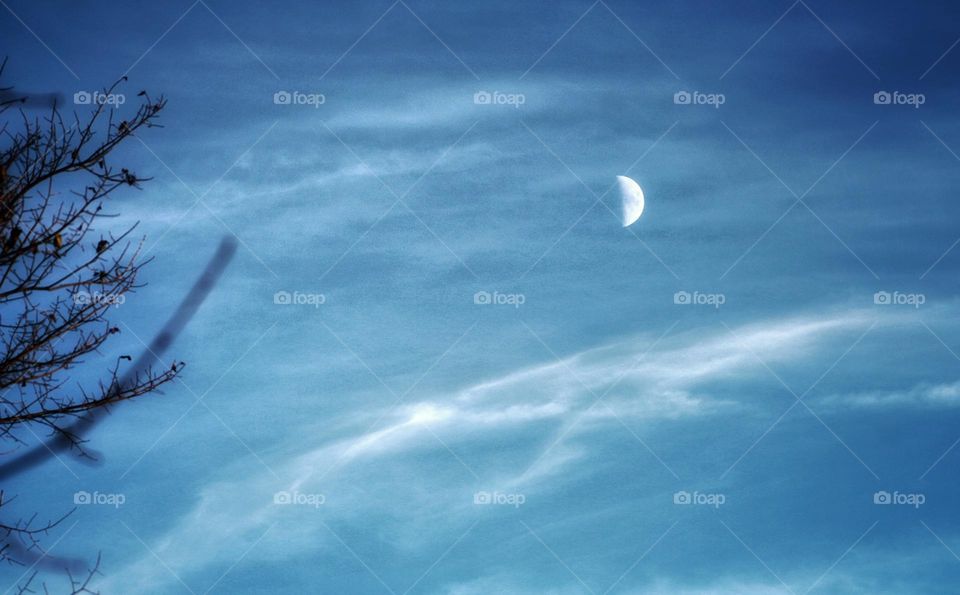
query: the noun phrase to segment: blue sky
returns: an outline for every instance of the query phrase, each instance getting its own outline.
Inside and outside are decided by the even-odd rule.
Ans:
[[[960,468],[960,332],[955,282],[960,264],[955,188],[960,180],[960,127],[955,117],[957,15],[942,3],[711,2],[330,2],[323,5],[218,1],[63,5],[4,0],[0,18],[9,81],[28,91],[92,92],[127,74],[125,113],[141,88],[169,98],[163,124],[123,147],[123,161],[154,180],[116,200],[116,230],[138,220],[151,262],[141,288],[114,312],[124,331],[95,367],[150,340],[225,234],[240,238],[237,259],[171,352],[188,363],[182,382],[120,409],[90,437],[106,459],[97,469],[55,459],[4,490],[21,494],[10,510],[56,515],[73,507],[75,492],[124,495],[122,506],[81,505],[51,542],[57,555],[104,555],[101,592],[225,593],[941,593],[960,577],[960,536],[954,508]],[[636,178],[648,197],[643,218],[626,230],[619,225],[615,175]],[[676,103],[682,92],[723,98],[722,105]],[[274,102],[283,92],[324,98],[315,105]],[[514,97],[513,104],[475,103],[478,91]],[[922,99],[922,105],[876,103],[881,93]],[[276,304],[277,291],[322,303]],[[2,568],[3,581],[13,585],[24,569]]]

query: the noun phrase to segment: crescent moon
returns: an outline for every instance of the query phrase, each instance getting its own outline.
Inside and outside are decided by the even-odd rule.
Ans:
[[[628,227],[639,219],[644,209],[645,204],[644,193],[640,186],[635,181],[628,177],[616,175],[620,193],[622,210],[622,227]]]

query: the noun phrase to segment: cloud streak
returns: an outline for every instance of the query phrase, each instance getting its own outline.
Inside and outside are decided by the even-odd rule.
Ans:
[[[597,444],[584,439],[624,418],[643,425],[660,419],[682,419],[709,415],[740,404],[713,396],[707,387],[720,381],[766,374],[756,355],[761,352],[766,362],[788,361],[818,353],[832,338],[862,327],[866,316],[855,312],[828,318],[797,318],[743,326],[732,335],[723,328],[712,334],[684,333],[657,341],[656,337],[636,337],[525,368],[465,387],[449,395],[438,395],[377,412],[381,420],[370,428],[371,412],[328,422],[358,429],[335,441],[299,436],[289,440],[293,445],[315,444],[300,453],[269,463],[285,482],[279,483],[271,474],[233,468],[200,491],[198,504],[151,544],[157,556],[178,573],[187,576],[210,565],[226,565],[269,526],[279,522],[284,542],[306,550],[338,547],[318,531],[319,521],[353,523],[366,516],[382,517],[391,530],[450,536],[470,517],[472,504],[466,496],[472,489],[459,486],[517,488],[528,494],[548,492],[588,470],[577,465]],[[434,477],[420,474],[417,487],[397,485],[386,471],[414,466],[425,456],[457,457],[471,445],[456,485],[439,473]],[[146,584],[174,580],[152,555],[145,555],[112,578],[110,584]],[[316,517],[273,504],[273,494],[281,490],[302,493],[326,493],[326,503]],[[508,459],[484,452],[502,442],[515,445]],[[445,510],[446,522],[421,525],[437,510]],[[379,490],[397,496],[386,501],[371,495]],[[412,538],[405,548],[424,547],[423,539]],[[590,407],[602,395],[608,407]],[[267,550],[274,544],[268,535],[260,547]],[[365,485],[363,494],[351,491],[350,486]]]

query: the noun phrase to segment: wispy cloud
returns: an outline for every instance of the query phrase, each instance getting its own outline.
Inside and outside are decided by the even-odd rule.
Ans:
[[[952,408],[960,406],[960,380],[949,383],[932,384],[924,382],[905,390],[879,391],[881,390],[859,392],[851,394],[833,395],[824,398],[822,402],[828,405],[838,407],[867,408],[879,408],[916,407],[936,409],[941,408]]]
[[[832,318],[799,318],[756,324],[737,329],[735,339],[723,328],[709,335],[685,333],[656,342],[656,337],[636,337],[516,371],[469,386],[453,394],[421,399],[397,407],[329,421],[330,425],[354,426],[357,430],[333,441],[297,435],[284,450],[306,445],[302,452],[269,463],[286,482],[279,483],[271,474],[235,468],[204,488],[196,505],[151,546],[169,566],[185,575],[211,564],[229,563],[230,557],[272,523],[280,521],[285,526],[284,542],[309,550],[327,546],[308,516],[298,513],[294,524],[290,509],[273,504],[273,493],[282,490],[327,494],[322,519],[349,521],[371,513],[391,519],[386,525],[412,535],[404,547],[417,548],[427,533],[453,533],[471,513],[470,492],[490,485],[521,488],[528,494],[554,490],[561,471],[565,482],[588,470],[576,464],[596,445],[582,438],[617,422],[615,417],[643,423],[658,419],[700,416],[737,404],[711,396],[706,383],[753,374],[766,374],[755,355],[762,352],[767,363],[815,355],[829,337],[862,326],[863,318],[854,312]],[[454,484],[441,472],[434,477],[420,475],[417,486],[398,485],[387,470],[405,468],[424,456],[455,457],[465,444],[473,445]],[[162,581],[172,577],[149,555],[120,572],[117,585],[133,580]],[[504,442],[513,445],[510,454],[480,454]],[[421,524],[439,509],[445,510],[446,521]],[[372,496],[375,485],[394,496],[387,499]],[[590,408],[600,395],[609,407]],[[351,492],[350,485],[365,485],[363,493]],[[371,417],[382,418],[371,428]]]

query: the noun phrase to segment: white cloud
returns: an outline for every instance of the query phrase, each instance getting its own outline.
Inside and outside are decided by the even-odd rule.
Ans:
[[[950,383],[933,384],[929,383],[920,383],[909,389],[890,391],[869,391],[844,395],[834,395],[824,398],[823,402],[828,405],[842,407],[864,407],[869,408],[908,407],[949,408],[960,406],[960,380]]]
[[[384,416],[376,428],[370,428],[371,412],[325,421],[328,426],[352,426],[357,429],[340,439],[328,442],[322,436],[300,435],[289,440],[295,446],[313,444],[290,458],[269,463],[281,480],[248,461],[227,471],[201,491],[198,504],[150,547],[177,573],[189,573],[212,563],[226,567],[274,523],[283,524],[282,538],[268,535],[258,548],[301,551],[336,546],[330,535],[301,510],[273,504],[273,494],[280,490],[327,493],[322,519],[360,520],[374,514],[384,517],[380,530],[404,533],[403,547],[414,549],[433,543],[430,535],[456,533],[471,506],[467,472],[455,484],[440,473],[423,475],[418,456],[429,453],[444,455],[447,446],[455,452],[461,444],[513,444],[512,456],[481,460],[483,484],[521,489],[528,494],[554,488],[562,470],[565,482],[585,471],[575,465],[592,447],[580,438],[585,433],[615,422],[613,416],[640,421],[703,415],[729,404],[719,403],[704,389],[707,382],[754,372],[765,374],[755,354],[761,354],[766,362],[795,358],[820,347],[830,334],[861,327],[865,319],[856,312],[832,318],[802,318],[752,325],[735,330],[735,336],[722,329],[709,336],[691,332],[674,338],[641,337],[571,355],[558,362],[539,364],[467,387],[452,396],[440,395],[377,413]],[[116,584],[148,584],[173,579],[152,555],[146,555],[115,576]],[[609,396],[609,409],[597,408],[573,429],[571,425],[621,377]],[[408,469],[422,484],[398,484],[396,474]],[[469,464],[472,468],[483,449],[472,448]],[[444,522],[431,518],[444,510]],[[364,485],[362,492],[350,487]]]

